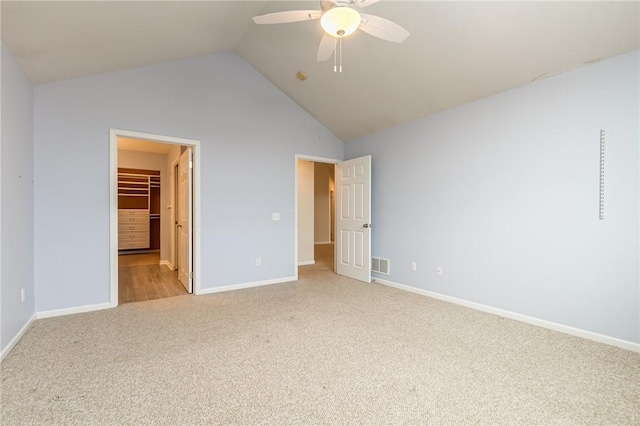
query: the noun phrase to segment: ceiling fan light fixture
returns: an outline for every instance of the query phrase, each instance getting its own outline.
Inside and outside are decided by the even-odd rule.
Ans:
[[[331,36],[338,38],[347,37],[356,31],[360,25],[361,21],[361,16],[355,9],[345,6],[337,6],[330,9],[323,14],[320,20],[321,26],[325,32]]]

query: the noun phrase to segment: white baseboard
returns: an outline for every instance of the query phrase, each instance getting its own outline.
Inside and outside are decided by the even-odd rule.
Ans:
[[[198,295],[210,294],[215,293],[237,290],[250,288],[274,284],[289,282],[297,280],[295,276],[286,277],[268,280],[258,281],[245,283],[226,286],[209,288],[205,289],[200,289]]]
[[[159,265],[164,265],[168,267],[169,269],[173,271],[174,269],[174,268],[170,261],[166,260],[160,260],[159,263]]]
[[[316,245],[330,244],[334,243],[331,241],[321,241],[313,243]]]
[[[640,344],[584,330],[528,316],[457,298],[397,283],[376,277],[374,281],[381,284],[440,300],[467,307],[473,309],[507,318],[556,331],[621,348],[635,352],[640,352]]]
[[[2,351],[0,354],[0,362],[2,362],[20,340],[36,319],[36,315],[35,312],[20,330],[12,339],[8,344]]]
[[[100,310],[112,308],[117,306],[110,303],[103,303],[101,304],[87,305],[83,306],[53,310],[46,311],[36,312],[36,319],[40,319],[61,316],[73,314],[82,313]]]
[[[302,266],[311,265],[315,264],[315,260],[312,260],[308,261],[300,261],[298,262],[298,266]]]

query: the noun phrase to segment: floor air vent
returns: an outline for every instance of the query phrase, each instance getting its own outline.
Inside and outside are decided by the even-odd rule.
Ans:
[[[371,260],[371,271],[386,275],[389,275],[389,269],[390,261],[387,259],[372,257]]]

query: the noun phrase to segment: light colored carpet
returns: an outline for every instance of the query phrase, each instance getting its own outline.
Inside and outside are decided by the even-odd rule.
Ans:
[[[300,281],[206,296],[184,296],[126,305],[110,310],[38,320],[2,364],[2,425],[46,424],[526,424],[640,424],[640,358],[638,354],[379,285],[362,283],[331,274],[326,263],[314,266],[301,268]]]

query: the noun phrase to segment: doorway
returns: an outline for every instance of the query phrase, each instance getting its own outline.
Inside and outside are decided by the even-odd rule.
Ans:
[[[335,164],[308,160],[299,158],[297,162],[298,170],[297,175],[298,199],[297,203],[298,211],[298,266],[315,265],[319,268],[326,269],[333,272],[334,247],[333,232],[334,227],[332,209],[332,194],[335,188],[334,172]]]
[[[110,217],[110,290],[112,306],[128,302],[149,300],[190,293],[198,294],[200,287],[199,237],[200,233],[199,220],[199,141],[113,129],[110,132],[110,164],[111,178]],[[177,188],[173,173],[177,162],[183,178],[176,183],[183,188]],[[181,242],[175,250],[177,240]]]
[[[295,276],[298,280],[298,267],[316,264],[314,237],[311,231],[314,225],[314,215],[313,206],[315,194],[313,180],[315,176],[313,163],[323,163],[334,167],[334,196],[329,191],[328,200],[332,214],[333,243],[333,267],[331,272],[365,282],[371,282],[371,155],[344,161],[325,158],[300,155],[295,155]]]

